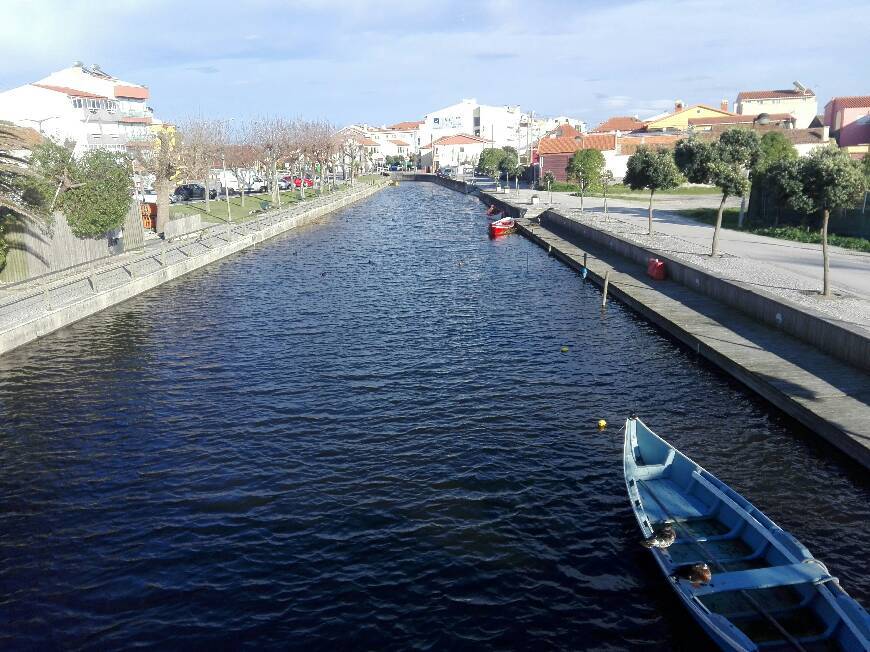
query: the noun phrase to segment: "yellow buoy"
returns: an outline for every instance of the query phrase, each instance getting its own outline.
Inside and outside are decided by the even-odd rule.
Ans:
[[[601,431],[607,427],[607,423],[605,419],[600,419],[598,422],[598,427]]]
[[[561,347],[561,352],[566,353],[564,352],[569,352],[569,348],[567,345]]]

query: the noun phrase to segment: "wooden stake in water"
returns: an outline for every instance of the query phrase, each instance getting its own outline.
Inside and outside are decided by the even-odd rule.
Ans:
[[[585,268],[589,267],[587,265],[587,253],[584,252],[583,257],[583,267]]]
[[[609,287],[609,269],[605,274],[603,290],[602,302],[601,306],[602,308],[606,307],[608,291]]]

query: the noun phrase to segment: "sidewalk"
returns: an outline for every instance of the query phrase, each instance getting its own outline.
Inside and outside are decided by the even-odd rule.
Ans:
[[[804,290],[809,288],[822,289],[822,262],[821,245],[783,240],[723,228],[720,234],[720,247],[722,252],[757,262],[765,266],[774,266],[796,278],[792,289]],[[662,196],[654,200],[654,230],[659,233],[675,236],[709,250],[712,241],[714,227],[666,210],[681,210],[689,208],[718,207],[719,196]],[[870,302],[870,254],[829,246],[832,284],[835,288]],[[647,227],[647,202],[630,200],[608,199],[608,212],[612,217],[632,224],[645,231]],[[568,194],[554,192],[552,206],[567,211],[580,209],[580,198]],[[531,194],[537,194],[545,205],[550,195],[544,191],[519,190],[519,198],[513,190],[502,198],[510,202],[528,203]],[[588,197],[583,200],[585,211],[602,211],[603,198]],[[739,200],[732,200],[727,206],[739,205]]]

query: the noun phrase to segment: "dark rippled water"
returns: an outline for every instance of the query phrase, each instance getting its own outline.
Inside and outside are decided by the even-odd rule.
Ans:
[[[753,500],[827,562],[853,596],[868,604],[870,496],[865,476],[815,444],[795,425],[615,303],[602,316],[598,291],[519,236],[489,241],[480,203],[437,186],[410,183],[384,192],[304,230],[291,233],[123,304],[0,358],[0,601],[0,646],[7,648],[124,648],[139,644],[163,649],[233,647],[316,649],[708,649],[708,642],[676,603],[643,549],[626,499],[621,468],[621,420],[635,408],[650,425]],[[603,434],[594,427],[600,417],[612,424]]]

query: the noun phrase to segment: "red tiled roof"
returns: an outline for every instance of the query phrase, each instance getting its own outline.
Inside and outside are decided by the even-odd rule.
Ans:
[[[459,135],[447,136],[440,138],[431,144],[438,146],[445,145],[453,145],[476,144],[485,143],[490,142],[484,139],[464,134],[457,134]]]
[[[400,147],[407,147],[410,145],[406,142],[401,140],[389,140],[388,142]]]
[[[576,138],[559,137],[553,138],[543,138],[539,143],[538,148],[539,154],[556,154],[571,153],[583,149],[596,149],[601,151],[614,150],[616,146],[616,134],[597,134]]]
[[[546,137],[560,137],[573,138],[582,136],[582,133],[570,124],[563,124],[558,126],[546,134]]]
[[[828,104],[833,104],[836,110],[847,108],[870,108],[870,96],[843,96],[841,97],[836,97],[829,101]]]
[[[744,123],[752,123],[759,116],[755,114],[745,114],[743,115],[714,116],[703,118],[689,118],[688,124],[691,125],[737,124]],[[793,116],[788,113],[779,113],[775,114],[768,114],[770,121],[783,121],[791,119]]]
[[[637,118],[632,116],[619,116],[610,118],[602,123],[592,130],[592,133],[597,133],[617,131],[629,132],[635,130],[642,129],[645,123]]]
[[[766,99],[789,98],[809,96],[815,97],[814,92],[807,88],[804,93],[795,89],[785,89],[783,90],[744,91],[738,93],[737,101],[748,99]]]
[[[810,144],[821,144],[828,142],[824,137],[824,128],[818,128],[796,129],[784,128],[773,125],[760,125],[754,124],[740,127],[742,129],[750,129],[762,135],[769,132],[774,131],[780,133],[790,141],[793,145]],[[725,129],[721,127],[711,129],[713,130],[701,132],[698,136],[702,141],[716,141]]]
[[[365,146],[379,146],[378,142],[364,136],[354,136],[353,140],[359,144]]]
[[[413,130],[425,123],[422,121],[405,121],[389,126],[388,129],[393,130]]]
[[[134,124],[151,124],[152,118],[147,116],[139,117],[130,116],[120,117],[119,122],[123,123]]]
[[[34,86],[66,94],[67,96],[99,99],[107,99],[106,96],[91,93],[66,87],[41,84],[31,84]]]

